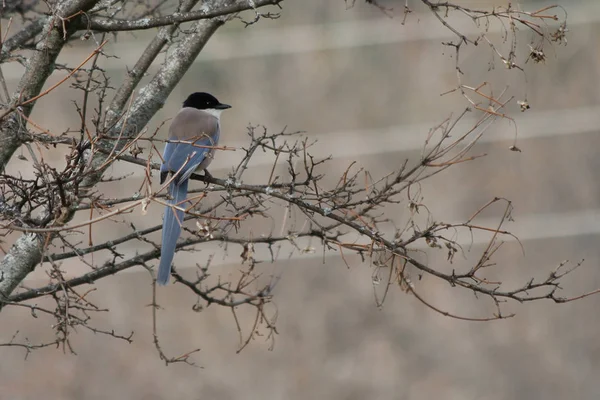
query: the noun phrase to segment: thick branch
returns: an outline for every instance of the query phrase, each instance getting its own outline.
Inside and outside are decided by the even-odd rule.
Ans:
[[[86,284],[92,284],[98,280],[136,266],[142,266],[147,262],[156,259],[160,256],[160,249],[155,249],[137,255],[119,263],[107,262],[101,267],[80,276],[67,280],[65,285],[71,288]],[[153,231],[159,230],[162,226],[159,225],[140,232],[135,232],[116,241],[96,246],[80,251],[60,254],[47,257],[53,261],[80,256],[96,251],[109,249],[121,243],[132,239]],[[8,301],[14,303],[41,297],[59,291],[62,287],[62,283],[52,283],[45,286],[25,291],[11,296]],[[248,243],[247,239],[232,238],[227,236],[219,235],[215,235],[217,236],[206,238],[197,237],[178,242],[176,248],[181,249],[198,244],[212,242],[222,242],[243,245]],[[251,243],[256,244],[261,243],[268,244],[272,244],[280,242],[289,241],[289,237],[285,236],[279,237],[266,237],[254,238]],[[325,235],[320,231],[310,231],[304,233],[298,234],[297,237],[315,237],[325,240],[329,240],[333,238]]]
[[[75,14],[80,11],[88,11],[98,0],[80,0],[78,1],[65,1],[58,5],[54,16],[48,19],[44,27],[47,32],[47,37],[38,43],[36,50],[30,58],[24,74],[19,84],[18,90],[11,100],[11,105],[17,104],[22,100],[32,98],[40,93],[44,84],[53,71],[55,61],[67,40],[75,31],[67,24],[67,30],[63,31],[63,23],[64,19]],[[9,252],[0,263],[0,298],[9,295],[25,277],[40,262],[42,254],[42,238],[37,235],[25,234],[18,239]],[[0,170],[4,170],[11,157],[21,144],[21,124],[19,114],[11,113],[0,123]],[[34,103],[23,107],[23,114],[27,116],[31,113]],[[14,42],[19,43],[23,40],[28,40],[25,34]],[[35,24],[27,34],[32,34],[35,30]],[[2,304],[0,299],[0,310]]]
[[[128,76],[124,83],[119,88],[108,109],[106,114],[105,127],[109,127],[115,124],[123,111],[131,95],[156,58],[178,27],[177,23],[170,26],[161,28],[132,69],[128,72]],[[190,11],[198,2],[198,0],[187,0],[181,7],[181,11]]]
[[[205,6],[200,10],[189,12],[179,12],[164,16],[149,18],[143,18],[135,20],[110,19],[94,17],[87,19],[87,17],[82,20],[80,27],[82,29],[89,29],[97,31],[127,31],[148,29],[180,23],[207,19],[224,16],[268,5],[277,5],[284,0],[241,0],[223,7],[215,8],[209,8]]]
[[[55,15],[48,19],[43,29],[47,32],[47,36],[37,44],[36,50],[30,58],[23,76],[20,81],[17,91],[11,100],[11,107],[24,100],[32,98],[39,94],[48,77],[52,74],[56,59],[68,39],[75,31],[73,26],[66,23],[67,30],[63,31],[63,22],[66,18],[75,14],[80,11],[87,11],[99,0],[79,0],[77,1],[65,1],[58,5]],[[15,151],[21,145],[20,134],[21,124],[17,113],[10,113],[0,124],[0,144],[0,170],[3,170]],[[14,46],[23,43],[36,34],[39,26],[34,23],[26,31],[22,31],[14,41]],[[23,107],[24,116],[29,116],[34,105],[33,103]]]
[[[126,118],[121,119],[109,133],[109,136],[119,136],[123,138],[133,138],[165,103],[168,96],[192,64],[206,43],[219,26],[224,25],[224,20],[215,18],[196,22],[192,27],[194,34],[185,36],[177,47],[171,54],[151,81],[139,91],[139,96],[133,103]],[[0,271],[13,271],[13,277],[0,282],[0,293],[7,297],[42,258],[42,247],[33,240],[25,240],[31,235],[25,234],[17,242],[20,246],[19,251],[29,255],[18,265],[9,265],[14,259],[9,253],[0,264]],[[105,162],[108,156],[97,152],[92,160],[86,160],[94,173],[90,175],[83,185],[92,188],[100,180],[106,166]],[[217,0],[211,3],[212,10],[218,10],[232,6],[233,0]],[[113,143],[110,139],[96,144],[102,147],[111,148]],[[122,140],[119,147],[127,145],[126,141]],[[73,212],[68,219],[72,218]],[[0,297],[0,308],[2,303]]]
[[[26,26],[18,32],[3,42],[0,57],[0,62],[5,62],[10,56],[11,52],[16,50],[21,47],[41,33],[43,28],[49,21],[50,17],[45,18],[41,18]]]

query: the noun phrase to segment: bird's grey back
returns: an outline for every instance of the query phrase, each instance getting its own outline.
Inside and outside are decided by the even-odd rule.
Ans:
[[[219,118],[207,112],[195,108],[185,107],[179,111],[171,124],[169,131],[169,140],[175,140],[188,141],[208,146],[214,146],[218,145],[220,133],[220,125]],[[214,157],[215,149],[210,149],[196,169],[201,171],[208,167]],[[175,144],[176,148],[181,145]],[[197,151],[202,151],[199,147]],[[174,153],[178,153],[176,149]]]
[[[216,142],[218,141],[219,131],[219,119],[205,111],[193,108],[187,107],[180,110],[174,119],[169,129],[169,139],[176,140],[196,140],[206,135]]]

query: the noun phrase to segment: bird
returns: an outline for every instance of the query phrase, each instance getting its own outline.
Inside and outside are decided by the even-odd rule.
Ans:
[[[204,92],[196,92],[189,95],[183,103],[183,107],[174,118],[169,128],[168,140],[163,152],[163,160],[160,167],[160,182],[162,186],[171,174],[169,186],[170,199],[164,213],[162,229],[161,252],[156,282],[160,285],[166,285],[169,281],[176,245],[184,218],[184,211],[177,209],[173,205],[183,209],[187,196],[189,176],[196,171],[200,172],[206,169],[212,160],[215,152],[215,148],[207,148],[202,146],[215,146],[219,143],[220,131],[220,113],[232,106],[220,102],[211,94]]]

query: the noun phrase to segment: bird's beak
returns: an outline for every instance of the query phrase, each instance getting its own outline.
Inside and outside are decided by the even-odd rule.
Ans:
[[[223,104],[221,103],[214,107],[216,109],[224,110],[227,109],[231,108],[231,106],[227,104]]]

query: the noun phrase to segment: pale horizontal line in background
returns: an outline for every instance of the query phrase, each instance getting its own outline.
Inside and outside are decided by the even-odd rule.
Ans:
[[[401,25],[401,16],[393,19],[379,18],[280,28],[265,28],[247,29],[239,33],[228,33],[218,34],[208,42],[206,47],[199,57],[198,61],[224,60],[237,58],[292,54],[368,46],[417,41],[447,40],[456,36],[444,26],[430,13],[409,15],[406,25]],[[597,2],[573,7],[568,10],[568,27],[579,25],[600,22],[600,6]],[[462,17],[461,32],[467,35],[475,35],[482,31],[471,22],[465,23],[466,19]],[[491,32],[500,32],[500,24],[492,24]],[[547,12],[561,16],[558,8]],[[132,49],[131,55],[139,54],[139,46],[136,50]]]
[[[335,159],[346,159],[350,161],[368,155],[374,155],[390,152],[406,152],[420,150],[430,128],[436,124],[432,123],[409,126],[403,125],[378,130],[348,131],[308,136],[319,141],[314,150],[322,149],[323,155],[334,154]],[[513,233],[522,241],[564,238],[600,234],[600,208],[575,211],[522,215],[514,214],[515,222],[507,223],[503,228]],[[600,126],[600,106],[566,110],[522,113],[516,118],[519,140],[545,138],[589,132],[597,132]],[[482,139],[482,142],[507,142],[507,147],[513,142],[514,126],[505,120],[495,123]],[[317,239],[312,239],[312,246],[316,251],[303,253],[289,245],[282,245],[279,262],[285,262],[289,253],[294,252],[293,260],[319,259],[323,257]],[[477,245],[485,245],[490,239],[489,233],[474,232],[472,237],[468,232],[461,232],[458,241],[462,246]],[[214,257],[211,266],[223,266],[239,263],[239,248],[233,247],[227,256]],[[272,165],[273,155],[257,152],[251,164],[252,167]],[[203,244],[201,259],[205,259],[209,254],[223,252],[218,243]],[[231,166],[224,157],[216,157],[212,170],[220,168],[228,172]],[[478,226],[497,227],[499,221],[497,217],[476,220]],[[270,260],[270,253],[262,246],[256,246],[256,259]],[[454,136],[470,127],[475,119],[466,119],[457,126]],[[310,243],[308,239],[297,240],[301,249]],[[514,238],[502,235],[501,240],[514,243]],[[424,250],[428,248],[424,243],[414,249]],[[326,257],[339,257],[339,253],[328,253]],[[384,237],[391,238],[394,232],[386,232]],[[240,148],[248,143],[237,143]],[[279,266],[273,266],[276,270],[281,271]],[[449,223],[460,221],[443,221]],[[222,143],[229,146],[233,143]]]
[[[361,157],[393,152],[412,152],[422,149],[430,129],[440,123],[431,123],[408,125],[400,125],[379,129],[346,131],[318,134],[307,134],[308,138],[319,141],[310,151],[314,156],[324,156],[333,155],[335,159],[349,158],[351,162]],[[522,140],[554,137],[589,132],[598,132],[600,128],[600,107],[585,107],[569,110],[547,111],[521,113],[514,115],[517,126],[517,144]],[[480,139],[480,143],[507,143],[507,147],[513,143],[515,131],[515,126],[507,120],[498,119]],[[268,153],[259,152],[254,155],[251,166],[272,165],[274,157]],[[476,119],[469,118],[468,115],[456,126],[452,136],[456,137],[471,128]],[[223,158],[216,157],[212,164],[212,169],[230,170],[231,157]],[[248,147],[249,142],[237,143],[226,142],[226,138],[221,144],[238,148]]]
[[[429,15],[413,15],[406,26],[400,25],[400,19],[390,20],[377,19],[283,28],[262,28],[248,29],[238,33],[224,33],[216,35],[209,43],[196,62],[202,62],[268,55],[281,55],[414,41],[445,40],[453,37],[452,33],[443,27]],[[307,136],[319,140],[318,149],[335,154],[335,158],[357,158],[362,156],[393,152],[414,151],[421,149],[428,132],[436,123],[413,125],[399,125],[383,129],[336,132]],[[516,222],[507,224],[506,229],[518,236],[521,241],[563,238],[600,234],[600,208],[569,212],[521,215],[515,215]],[[589,107],[568,110],[533,112],[515,115],[519,140],[551,137],[597,131],[600,126],[600,107]],[[600,22],[600,3],[587,3],[569,10],[569,27]],[[504,120],[493,125],[489,133],[482,138],[482,142],[501,142],[512,143],[515,127]],[[139,41],[119,42],[119,52],[124,58],[115,61],[111,68],[123,68],[124,63],[132,66],[141,52]],[[458,242],[464,245],[484,245],[489,239],[489,235],[471,235],[462,234]],[[229,256],[214,258],[212,265],[228,265],[240,261],[237,248],[232,248]],[[318,259],[322,257],[317,241],[313,240],[316,253],[300,253],[296,250],[295,259]],[[271,165],[273,157],[259,153],[253,162],[252,166]],[[203,247],[201,259],[205,259],[208,254],[222,251],[215,242]],[[231,170],[225,159],[217,157],[212,167]],[[477,220],[478,225],[494,227],[498,224],[498,219]],[[465,119],[457,128],[457,133],[469,127],[475,119]],[[256,258],[269,260],[269,253],[259,247]],[[75,60],[88,50],[82,48],[68,56]],[[467,23],[464,33],[472,34],[477,32],[476,27]],[[4,73],[15,80],[21,76],[22,70],[12,75]],[[243,147],[248,143],[228,143],[224,145]],[[291,249],[286,246],[281,255],[287,254]],[[338,253],[328,253],[332,256],[340,257]],[[515,241],[505,237],[506,241]]]
[[[385,17],[332,23],[272,28],[250,28],[237,32],[218,33],[208,43],[195,62],[204,62],[271,55],[281,55],[389,44],[416,41],[448,40],[456,36],[442,25],[430,14],[410,14],[406,25],[401,25],[401,17],[389,19]],[[119,59],[110,58],[102,62],[102,66],[108,69],[123,69],[124,65],[133,66],[145,47],[140,45],[140,39],[127,37],[116,44],[111,42],[105,47],[105,51],[118,51]],[[569,9],[568,27],[600,22],[600,2],[587,2],[581,5],[575,5]],[[3,64],[3,71],[7,80],[19,80],[23,72],[23,67],[16,63]],[[61,62],[79,61],[86,56],[90,49],[85,46],[72,49],[67,56],[61,55]],[[472,36],[480,31],[472,22],[460,26],[461,33]],[[499,25],[494,23],[490,31],[499,32]],[[554,13],[560,13],[557,8]]]
[[[544,213],[515,216],[515,222],[505,223],[502,228],[514,234],[521,243],[532,240],[543,240],[575,237],[600,234],[600,209],[590,209],[583,211],[573,211],[561,213]],[[330,262],[333,256],[341,260],[339,251],[323,253],[319,240],[306,238],[297,240],[297,248],[284,243],[279,251],[279,257],[274,264],[270,264],[271,254],[264,244],[255,246],[255,259],[265,262],[259,267],[265,274],[271,267],[274,275],[285,274],[285,264],[288,260],[292,262],[324,259],[325,263]],[[196,257],[198,265],[203,265],[211,254],[219,254],[211,260],[211,268],[240,264],[241,246],[231,245],[227,255],[222,256],[223,248],[217,243],[210,243],[200,246],[202,250]],[[489,232],[481,233],[474,231],[472,235],[464,229],[458,236],[457,243],[467,250],[471,246],[484,246],[488,244],[491,236]],[[476,221],[478,226],[497,228],[500,218],[481,218]],[[418,245],[409,247],[414,250],[427,250],[438,251],[429,247],[422,239]],[[190,256],[187,262],[177,261],[175,265],[185,270],[196,268],[189,263]],[[497,240],[508,243],[517,243],[515,238],[505,235],[500,235]],[[369,244],[369,240],[355,240],[348,238],[345,242]],[[392,238],[393,232],[387,232],[382,236],[388,239]],[[137,269],[130,269],[123,272],[132,273],[141,272]],[[346,258],[353,254],[350,250],[345,250],[344,254]],[[449,231],[447,237],[452,237],[454,233]],[[273,251],[277,254],[277,246],[273,246]],[[473,256],[478,258],[477,248]],[[298,248],[302,249],[311,250],[302,252]],[[528,248],[525,246],[525,256]]]
[[[430,13],[409,15],[405,25],[401,25],[402,17],[395,17],[394,19],[380,18],[301,26],[286,28],[258,28],[254,30],[249,29],[243,34],[229,34],[217,35],[209,43],[198,59],[202,61],[223,60],[235,58],[291,54],[338,49],[416,41],[447,40],[457,36],[446,28]],[[568,26],[600,22],[600,9],[598,3],[575,6],[568,10]],[[468,35],[477,35],[481,30],[463,16],[462,21],[466,23],[459,24],[461,33]],[[490,32],[500,32],[500,25],[492,23]],[[562,18],[560,9],[549,10],[547,14],[556,14]]]

